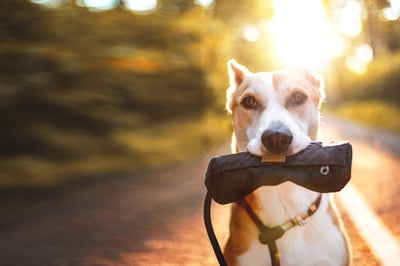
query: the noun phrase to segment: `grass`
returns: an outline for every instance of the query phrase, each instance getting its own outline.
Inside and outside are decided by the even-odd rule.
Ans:
[[[385,130],[400,134],[400,106],[392,104],[383,101],[373,100],[365,101],[358,100],[345,103],[340,106],[336,107],[327,107],[326,110],[327,111],[334,114],[349,120],[353,121],[376,128],[384,129]]]

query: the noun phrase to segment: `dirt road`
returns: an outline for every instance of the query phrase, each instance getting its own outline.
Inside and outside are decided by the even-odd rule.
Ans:
[[[99,180],[93,183],[81,184],[73,187],[49,191],[2,191],[0,195],[0,265],[173,265],[217,265],[204,229],[202,217],[202,206],[205,193],[204,180],[204,173],[210,157],[229,152],[227,144],[226,147],[206,155],[199,161],[155,171]],[[353,143],[354,153],[353,177],[351,182],[359,189],[385,224],[396,237],[400,239],[400,194],[399,169],[400,141],[399,137],[383,134],[327,118],[323,130],[325,139],[348,139]],[[352,240],[355,259],[355,265],[382,265],[375,258],[350,221],[345,212],[343,216]],[[213,205],[213,221],[219,239],[223,240],[227,233],[228,206]]]

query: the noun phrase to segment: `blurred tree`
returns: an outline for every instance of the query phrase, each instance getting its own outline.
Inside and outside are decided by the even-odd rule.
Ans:
[[[36,41],[44,39],[47,26],[44,19],[46,12],[37,6],[34,6],[26,0],[15,0],[11,1],[0,1],[0,37],[3,43],[9,41]]]
[[[214,93],[222,93],[225,86],[225,75],[208,74],[216,73],[229,46],[225,43],[222,25],[211,16],[211,10],[201,8],[188,0],[165,0],[159,2],[160,9],[152,15],[144,16],[137,15],[122,7],[123,1],[118,1],[119,7],[110,10],[93,12],[84,6],[77,5],[74,0],[62,0],[59,5],[51,7],[26,0],[0,1],[0,62],[0,129],[0,184],[18,182],[22,183],[41,182],[47,178],[52,182],[60,178],[71,178],[80,171],[113,170],[149,164],[156,155],[162,158],[174,158],[168,144],[162,142],[168,136],[160,137],[160,128],[169,128],[178,121],[192,121],[201,125],[202,118],[210,108],[216,109]],[[201,130],[192,139],[201,143],[191,150],[192,155],[206,148],[203,142],[209,139],[207,130]],[[137,139],[144,143],[149,140],[153,148],[159,151],[157,155],[142,147]],[[173,152],[179,157],[186,152],[177,147]],[[103,166],[92,163],[99,160],[111,162]],[[39,169],[43,177],[33,176],[34,168]],[[50,169],[56,169],[67,172],[52,175]],[[30,168],[17,167],[28,161]],[[223,105],[218,105],[219,112],[223,114]],[[19,180],[13,181],[15,175]]]
[[[194,1],[188,0],[160,0],[159,3],[160,9],[166,11],[172,12],[176,12],[180,13],[188,11],[189,9],[194,7]]]
[[[400,95],[398,88],[400,84],[396,74],[399,68],[400,38],[400,22],[399,18],[391,20],[385,19],[382,12],[391,5],[389,0],[362,0],[352,1],[330,0],[324,0],[325,6],[330,19],[336,23],[340,23],[343,7],[350,3],[355,3],[360,5],[361,9],[361,31],[354,36],[350,36],[342,35],[345,41],[346,48],[341,56],[331,62],[331,71],[327,77],[327,87],[333,89],[327,93],[330,95],[329,101],[339,103],[344,100],[357,99],[379,99],[388,102],[397,103]],[[369,48],[373,50],[371,56],[369,50],[359,48]]]
[[[256,23],[261,20],[265,20],[271,18],[273,14],[272,0],[240,0],[236,1],[226,0],[216,0],[215,12],[216,18],[220,19],[220,20],[225,22],[227,26],[234,27],[241,27],[245,24]]]
[[[70,162],[75,168],[86,167],[86,161],[96,161],[100,158],[105,161],[118,160],[114,167],[129,167],[133,161],[128,158],[141,158],[138,164],[145,163],[144,152],[151,158],[152,153],[134,142],[148,140],[148,144],[159,151],[159,157],[170,158],[170,143],[157,146],[161,138],[160,129],[168,129],[179,121],[193,121],[201,127],[202,118],[210,114],[224,114],[224,93],[227,86],[226,61],[232,57],[247,65],[254,71],[276,68],[273,48],[265,27],[274,14],[273,0],[216,0],[213,8],[203,8],[191,0],[158,0],[158,9],[149,15],[138,15],[128,10],[124,0],[116,0],[113,7],[102,11],[96,11],[84,5],[84,1],[66,0],[54,1],[57,5],[48,6],[27,0],[0,1],[0,59],[3,63],[0,67],[0,151],[0,185],[4,175],[14,176],[13,169],[19,169],[18,177],[35,180],[29,169],[18,168],[20,158],[29,158],[32,167],[47,171]],[[368,41],[373,46],[375,55],[398,53],[400,48],[399,21],[385,21],[379,16],[381,9],[387,5],[386,1],[365,0],[368,15],[364,21],[365,34],[349,40],[355,46]],[[397,75],[400,60],[397,56],[395,67],[378,67],[367,74],[379,73],[388,81],[384,83],[378,78],[363,79],[364,83],[350,76],[340,82],[339,87],[346,91],[355,84],[361,89],[366,88],[363,97],[367,97],[369,89],[371,95],[398,99],[398,79],[392,77]],[[206,126],[198,132],[200,137],[188,136],[199,141],[196,147],[208,148],[203,143],[209,140],[208,134],[216,136],[214,119],[208,119]],[[243,36],[247,28],[260,35],[257,41],[249,41]],[[337,75],[343,74],[346,57],[335,60]],[[324,0],[327,9],[339,0]],[[394,62],[390,56],[379,64]],[[48,178],[57,178],[49,172]],[[176,148],[176,154],[184,152]],[[183,134],[189,130],[179,130]]]
[[[394,30],[393,24],[382,21],[381,15],[380,14],[383,8],[390,6],[390,3],[386,0],[363,0],[363,4],[365,8],[364,31],[366,42],[369,43],[373,50],[374,55],[377,56],[386,50],[391,46],[398,46],[393,42],[392,35],[399,29]],[[388,43],[391,42],[392,44]]]

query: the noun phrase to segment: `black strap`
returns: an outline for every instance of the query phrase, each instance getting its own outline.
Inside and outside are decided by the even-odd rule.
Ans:
[[[216,257],[218,261],[221,266],[227,266],[226,262],[219,244],[212,226],[211,217],[211,206],[212,198],[208,192],[207,192],[204,203],[204,221],[206,229],[209,239],[214,251]],[[271,260],[273,266],[280,266],[280,257],[277,246],[275,241],[270,241],[272,242],[267,243],[269,249]],[[268,229],[254,213],[254,221],[259,221],[259,224],[256,226],[261,226]],[[247,203],[243,206],[248,206],[249,210],[251,210],[250,206]],[[250,211],[249,214],[254,212]]]
[[[213,248],[215,254],[220,265],[223,266],[227,266],[227,264],[224,257],[221,249],[212,226],[211,217],[211,203],[212,199],[209,193],[207,192],[204,203],[204,221],[208,236]]]
[[[304,220],[306,219],[315,213],[319,207],[322,197],[321,193],[317,198],[307,211],[307,214],[303,216],[298,216],[291,220],[287,223],[270,228],[266,226],[254,212],[248,202],[243,198],[237,201],[238,205],[245,209],[245,210],[251,219],[258,228],[260,233],[259,237],[259,241],[263,244],[268,245],[272,266],[280,266],[280,255],[279,251],[277,247],[276,241],[283,236],[285,232],[294,226],[299,225],[304,225]]]

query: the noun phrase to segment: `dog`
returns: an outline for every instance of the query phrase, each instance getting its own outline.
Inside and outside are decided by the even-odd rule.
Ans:
[[[315,72],[305,67],[297,66],[271,72],[252,73],[244,66],[232,59],[228,62],[229,86],[227,93],[226,109],[232,115],[233,129],[231,149],[233,153],[248,151],[256,156],[280,155],[278,156],[295,154],[308,146],[310,142],[320,140],[319,131],[320,112],[319,108],[325,96],[323,78]],[[351,248],[341,219],[332,198],[327,194],[321,194],[306,189],[291,182],[287,182],[276,186],[264,186],[245,197],[247,203],[262,223],[270,228],[282,224],[306,213],[319,196],[320,202],[314,213],[286,232],[276,242],[281,265],[351,265]],[[229,265],[271,265],[272,261],[268,246],[259,242],[259,229],[249,213],[239,203],[232,204],[229,233],[224,249],[224,257]]]

